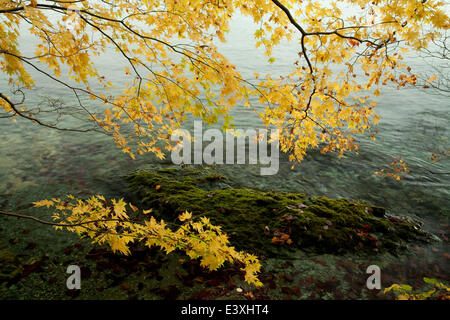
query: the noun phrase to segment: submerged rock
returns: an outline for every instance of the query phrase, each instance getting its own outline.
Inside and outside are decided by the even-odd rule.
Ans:
[[[222,230],[228,234],[231,244],[237,248],[264,255],[275,255],[285,250],[298,249],[320,253],[343,253],[347,252],[368,253],[390,252],[395,253],[405,248],[409,242],[429,242],[430,236],[421,230],[412,222],[396,219],[387,219],[384,208],[372,206],[364,202],[345,199],[331,199],[324,197],[310,197],[300,193],[265,191],[242,188],[232,188],[227,185],[227,178],[219,174],[188,168],[169,168],[156,171],[143,171],[132,174],[127,177],[134,198],[140,202],[145,209],[154,208],[155,216],[168,221],[176,221],[177,216],[186,210],[192,212],[194,217],[208,216],[213,224],[222,226]]]

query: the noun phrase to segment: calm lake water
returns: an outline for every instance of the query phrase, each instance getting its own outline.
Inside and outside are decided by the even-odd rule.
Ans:
[[[299,167],[292,170],[286,155],[282,155],[279,173],[273,176],[259,176],[259,167],[248,165],[226,165],[215,167],[218,171],[230,177],[235,185],[261,189],[284,190],[334,198],[341,197],[364,200],[387,208],[388,215],[403,216],[422,221],[424,229],[431,231],[443,239],[449,235],[448,219],[450,215],[450,175],[429,172],[450,172],[450,164],[448,160],[433,164],[429,159],[432,153],[447,148],[450,141],[450,102],[448,97],[430,94],[427,90],[411,88],[398,90],[394,88],[385,88],[377,99],[377,110],[381,118],[378,128],[377,140],[373,141],[363,134],[357,138],[360,146],[359,154],[347,154],[340,159],[334,154],[322,154],[316,150],[311,151]],[[79,196],[102,194],[109,196],[124,196],[126,188],[122,176],[135,170],[170,165],[170,161],[156,161],[153,155],[141,155],[134,161],[117,149],[107,136],[97,133],[70,133],[43,128],[20,119],[15,123],[1,118],[0,163],[0,205],[24,212],[49,217],[47,213],[37,212],[29,209],[29,202],[70,193]],[[254,72],[261,73],[284,74],[290,69],[297,56],[296,44],[281,44],[275,54],[277,61],[273,64],[268,64],[263,52],[254,48],[252,39],[255,28],[247,18],[238,17],[233,22],[228,42],[220,45],[222,51],[235,64],[244,76],[251,77]],[[31,105],[45,96],[57,97],[70,104],[75,100],[71,93],[40,76],[36,76],[37,88],[26,100]],[[401,182],[375,176],[374,172],[384,167],[401,155],[411,171]],[[117,55],[107,53],[97,61],[106,75],[122,84],[124,63]],[[260,122],[252,111],[241,106],[231,110],[237,127],[260,127]],[[441,254],[448,253],[448,242],[444,241],[427,263],[444,262],[449,267]],[[46,228],[38,236],[54,244],[56,249],[67,241],[58,239],[62,234],[51,235]],[[421,59],[410,57],[408,61],[416,72],[426,72],[428,67]],[[4,74],[0,76],[0,92],[9,93]],[[31,52],[30,40],[24,35],[22,44],[25,52]],[[441,270],[444,277],[449,277],[449,269]]]

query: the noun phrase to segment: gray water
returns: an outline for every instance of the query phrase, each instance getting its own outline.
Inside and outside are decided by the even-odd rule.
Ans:
[[[448,148],[450,140],[450,102],[448,97],[437,95],[419,88],[405,88],[400,90],[385,87],[377,101],[376,111],[381,115],[376,142],[364,135],[358,136],[359,154],[350,153],[339,159],[335,154],[322,154],[317,150],[311,150],[299,167],[292,169],[286,155],[281,155],[279,173],[273,176],[260,176],[258,167],[250,165],[229,165],[217,166],[216,170],[230,177],[234,184],[258,189],[291,191],[337,198],[341,197],[364,200],[387,208],[388,215],[403,216],[422,221],[424,229],[432,231],[444,240],[448,235],[448,222],[450,203],[450,174],[436,174],[450,172],[449,159],[433,164],[429,159],[432,153]],[[138,169],[171,165],[169,161],[157,161],[153,155],[147,154],[132,160],[113,145],[109,137],[99,133],[73,133],[47,129],[20,118],[14,123],[7,119],[0,119],[2,138],[0,142],[0,204],[4,207],[49,218],[49,214],[38,213],[28,206],[33,201],[70,194],[82,197],[94,194],[119,197],[126,194],[126,186],[122,176]],[[220,45],[222,52],[235,64],[244,77],[251,77],[254,72],[261,74],[285,74],[297,57],[295,44],[281,44],[275,52],[276,62],[268,65],[264,52],[253,47],[253,34],[255,27],[247,18],[239,17],[233,20],[227,43]],[[45,96],[58,97],[71,106],[74,98],[66,89],[33,72],[37,86],[26,99],[29,104],[35,103]],[[107,53],[98,60],[100,68],[109,77],[124,82],[123,69],[126,63],[113,53]],[[401,155],[411,171],[400,181],[375,176],[374,172],[383,168]],[[231,110],[237,127],[260,127],[260,121],[250,109],[239,106]],[[408,63],[419,73],[428,71],[427,64],[419,58],[409,57]],[[0,75],[0,92],[10,94],[4,75]],[[25,52],[32,52],[29,44],[33,42],[24,35],[22,45]],[[42,237],[57,244],[56,237],[43,231]],[[67,119],[67,124],[76,124],[75,120]],[[433,259],[438,260],[443,259],[441,255],[436,255]],[[449,252],[446,245],[443,252]]]

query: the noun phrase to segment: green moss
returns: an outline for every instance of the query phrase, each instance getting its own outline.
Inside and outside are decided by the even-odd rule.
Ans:
[[[209,170],[204,172],[188,168],[170,168],[157,171],[141,171],[127,177],[135,199],[139,199],[145,208],[154,208],[155,216],[170,221],[176,221],[176,217],[186,210],[191,211],[195,217],[207,216],[214,224],[222,226],[224,231],[230,236],[231,243],[238,248],[261,254],[274,254],[294,248],[321,253],[365,252],[371,253],[385,251],[395,252],[403,248],[411,241],[428,241],[427,234],[419,230],[410,222],[398,220],[390,221],[384,214],[384,208],[374,207],[362,202],[339,199],[334,200],[323,197],[312,198],[300,193],[270,192],[241,188],[229,188],[224,182],[228,179]]]

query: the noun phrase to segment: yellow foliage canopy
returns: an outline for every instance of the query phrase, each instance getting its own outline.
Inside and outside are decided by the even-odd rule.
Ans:
[[[114,252],[118,252],[126,255],[130,254],[130,244],[139,242],[149,247],[155,246],[159,247],[167,254],[175,250],[182,250],[192,259],[200,259],[201,266],[213,270],[220,268],[226,262],[234,263],[242,265],[242,269],[245,273],[245,280],[250,284],[258,286],[263,285],[257,277],[261,266],[256,256],[236,250],[230,246],[227,235],[222,232],[220,227],[212,225],[208,218],[201,218],[197,221],[191,220],[192,214],[188,212],[183,213],[179,218],[183,223],[173,230],[162,220],[158,221],[152,216],[148,219],[130,219],[126,212],[128,207],[134,212],[139,209],[122,199],[109,201],[101,196],[93,196],[86,200],[79,200],[69,195],[67,200],[56,199],[39,201],[34,203],[34,207],[53,207],[55,211],[53,215],[56,229],[66,229],[81,236],[86,236],[92,239],[94,243],[101,245],[108,244]],[[148,209],[143,211],[149,213]]]

